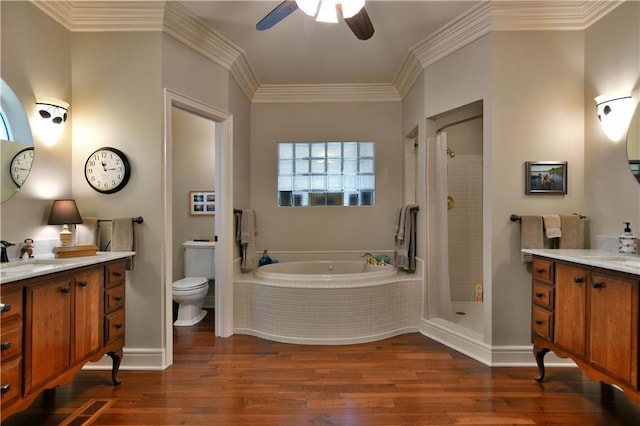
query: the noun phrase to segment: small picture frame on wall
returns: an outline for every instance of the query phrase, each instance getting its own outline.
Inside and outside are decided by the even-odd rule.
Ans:
[[[214,215],[215,213],[215,191],[189,191],[189,212],[191,216]]]
[[[567,194],[567,161],[527,161],[525,164],[525,195],[544,194]]]

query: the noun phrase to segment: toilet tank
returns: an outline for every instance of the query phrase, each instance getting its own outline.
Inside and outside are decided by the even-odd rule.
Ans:
[[[185,277],[205,277],[209,279],[214,279],[215,275],[215,242],[187,241],[183,243],[185,250]]]

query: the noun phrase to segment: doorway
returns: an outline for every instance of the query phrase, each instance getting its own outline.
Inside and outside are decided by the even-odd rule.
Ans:
[[[165,197],[163,210],[164,222],[163,250],[164,316],[164,327],[165,367],[173,364],[173,302],[171,285],[174,279],[174,260],[176,247],[182,244],[174,235],[174,200],[181,198],[178,189],[174,187],[174,176],[173,158],[174,144],[173,135],[174,113],[188,113],[204,119],[213,124],[213,162],[214,174],[212,183],[216,196],[216,211],[211,232],[215,231],[216,247],[215,254],[214,307],[216,336],[227,337],[233,333],[233,244],[234,240],[233,223],[233,187],[232,116],[228,113],[166,88],[164,94],[164,120],[163,173],[161,173]],[[185,210],[187,210],[187,195],[185,198]],[[203,188],[193,188],[199,191]]]

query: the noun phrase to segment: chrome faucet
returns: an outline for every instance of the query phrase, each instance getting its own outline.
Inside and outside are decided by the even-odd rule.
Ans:
[[[384,263],[379,262],[373,254],[369,253],[365,253],[365,254],[361,256],[361,257],[365,259],[366,263],[371,265],[380,266],[384,265]]]
[[[8,256],[6,251],[7,247],[13,246],[16,244],[3,240],[0,241],[1,246],[0,248],[1,252],[0,257],[0,262],[3,263],[9,262]]]

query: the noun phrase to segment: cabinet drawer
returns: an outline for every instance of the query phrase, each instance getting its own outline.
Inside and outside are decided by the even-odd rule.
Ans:
[[[111,287],[115,284],[122,282],[125,278],[126,261],[121,261],[107,265],[106,270],[107,268],[107,278],[106,283],[107,287]]]
[[[549,340],[553,340],[553,316],[552,312],[542,309],[536,306],[532,306],[532,331],[540,336],[545,338]]]
[[[120,285],[106,290],[105,305],[105,312],[109,313],[121,308],[124,306],[125,290],[125,285]]]
[[[532,299],[535,304],[540,305],[549,309],[553,309],[553,287],[546,285],[538,283],[534,283],[532,290]]]
[[[125,328],[125,316],[124,309],[121,309],[110,314],[105,317],[105,335],[106,343],[110,342],[124,334]]]
[[[20,396],[21,390],[21,366],[22,358],[19,357],[14,360],[3,362],[1,367],[0,384],[1,404],[5,404]]]
[[[537,279],[548,283],[553,284],[554,276],[554,262],[544,259],[534,257],[532,268],[532,272],[533,276]]]
[[[21,288],[11,291],[2,291],[0,298],[0,302],[4,305],[1,311],[1,317],[2,323],[16,319],[20,319],[22,316],[22,293]]]
[[[17,354],[21,353],[22,349],[22,322],[17,321],[2,325],[0,343],[1,359],[5,360],[12,357]]]

